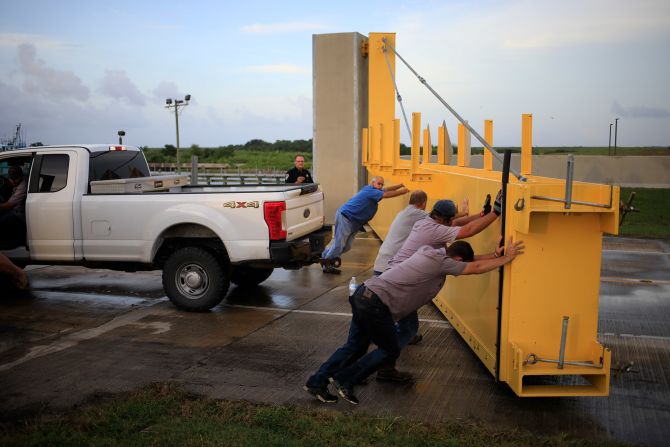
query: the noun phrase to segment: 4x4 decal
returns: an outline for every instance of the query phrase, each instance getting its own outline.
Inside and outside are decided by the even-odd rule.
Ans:
[[[224,202],[223,207],[236,208],[259,208],[259,202],[257,201],[248,202],[242,201],[243,202],[234,201]]]

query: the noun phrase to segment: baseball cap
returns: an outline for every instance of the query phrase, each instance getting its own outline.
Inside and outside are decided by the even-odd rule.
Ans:
[[[456,215],[457,210],[456,206],[453,201],[449,200],[438,200],[433,207],[433,211],[437,213],[444,218],[449,219]]]

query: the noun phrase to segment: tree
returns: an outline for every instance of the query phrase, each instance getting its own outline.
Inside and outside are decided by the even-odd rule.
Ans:
[[[173,145],[165,145],[163,150],[163,154],[166,156],[171,157],[176,157],[176,147]]]

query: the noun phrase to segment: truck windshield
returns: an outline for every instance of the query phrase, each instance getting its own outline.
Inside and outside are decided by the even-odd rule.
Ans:
[[[89,181],[123,179],[127,178],[146,177],[151,175],[146,160],[141,151],[110,151],[108,152],[93,152],[90,157],[89,176]]]

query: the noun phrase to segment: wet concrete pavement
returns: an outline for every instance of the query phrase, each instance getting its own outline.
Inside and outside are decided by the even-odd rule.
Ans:
[[[429,422],[457,418],[478,421],[496,428],[524,428],[540,434],[564,433],[570,436],[664,445],[670,433],[670,277],[670,244],[660,241],[608,238],[604,242],[600,308],[600,341],[613,350],[611,392],[608,398],[517,398],[505,384],[498,384],[433,305],[420,309],[422,342],[403,351],[399,364],[418,378],[413,384],[400,386],[373,382],[356,389],[362,404],[355,408],[344,402],[328,405],[317,402],[301,389],[305,380],[346,337],[349,321],[347,287],[351,275],[361,281],[367,279],[380,241],[372,237],[357,239],[351,252],[344,255],[342,276],[323,275],[316,266],[296,271],[277,270],[261,287],[245,290],[233,286],[222,304],[209,313],[197,314],[177,311],[164,296],[159,272],[127,273],[69,267],[29,267],[36,298],[28,300],[3,296],[0,302],[0,418],[9,419],[41,409],[61,411],[98,395],[131,390],[152,382],[173,381],[190,390],[216,398],[298,405],[403,417]]]

